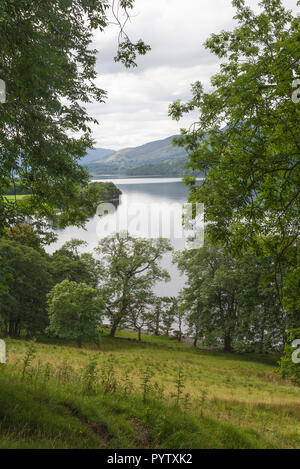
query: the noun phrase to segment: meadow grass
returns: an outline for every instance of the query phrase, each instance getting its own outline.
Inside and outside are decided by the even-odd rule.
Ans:
[[[16,200],[17,201],[19,201],[30,196],[31,195],[5,195],[4,198],[5,198],[10,202],[12,202]]]
[[[26,447],[173,448],[300,448],[300,388],[280,378],[275,371],[278,357],[269,355],[233,354],[196,349],[190,345],[172,340],[166,336],[153,336],[143,335],[141,344],[135,339],[136,335],[129,332],[119,331],[115,339],[104,335],[100,345],[86,343],[81,350],[73,344],[57,340],[42,338],[35,344],[36,352],[24,373],[24,357],[28,348],[28,341],[7,339],[8,362],[0,371],[1,384],[0,389],[1,440],[0,447]]]

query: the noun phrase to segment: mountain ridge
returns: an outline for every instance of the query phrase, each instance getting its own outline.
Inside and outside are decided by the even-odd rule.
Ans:
[[[83,165],[87,165],[94,162],[106,160],[111,154],[115,153],[115,150],[102,148],[89,148],[88,150],[87,148],[87,153],[82,159],[81,157],[80,164]]]
[[[185,150],[179,147],[174,147],[172,144],[173,139],[178,135],[175,135],[162,139],[151,141],[139,146],[122,149],[109,156],[107,162],[111,161],[116,162],[125,162],[129,164],[138,162],[149,163],[149,161],[163,161],[168,159],[185,157],[187,154]]]
[[[184,162],[187,158],[187,153],[185,149],[173,146],[172,141],[178,135],[174,135],[163,139],[151,141],[136,147],[129,147],[116,151],[101,148],[89,149],[88,154],[82,159],[81,163],[87,166],[89,173],[93,176],[101,174],[116,174],[129,175],[132,170],[142,173],[144,167],[147,174],[152,169],[156,175],[162,172],[164,176],[169,171],[178,173],[179,176],[185,174],[184,166]]]

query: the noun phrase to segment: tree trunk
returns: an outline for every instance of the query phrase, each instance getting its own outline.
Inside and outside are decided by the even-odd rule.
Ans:
[[[141,341],[141,328],[138,328],[138,340]]]
[[[117,324],[113,324],[110,331],[110,337],[114,337],[117,329]]]
[[[20,326],[19,328],[20,321],[16,321],[15,324],[14,337],[16,338],[20,336]]]
[[[180,343],[182,339],[182,320],[181,316],[177,319],[179,319],[178,325],[179,329],[178,340]]]
[[[196,347],[197,347],[198,338],[196,335],[194,338],[193,346]]]
[[[11,319],[9,322],[9,330],[8,334],[10,338],[13,338],[13,322]]]
[[[156,313],[155,324],[155,328],[154,335],[158,336],[159,335],[160,323],[160,315],[157,311]]]
[[[264,351],[264,331],[263,328],[261,332],[260,343],[260,353],[262,354]]]
[[[10,320],[9,323],[9,329],[8,333],[9,337],[13,338],[17,338],[18,337],[17,333],[18,329],[18,325],[17,321],[13,320]]]
[[[82,348],[82,338],[80,335],[77,339],[77,344],[78,348]]]
[[[228,352],[232,352],[232,348],[231,344],[232,338],[231,340],[231,336],[228,332],[228,334],[225,334],[224,341],[224,351]]]

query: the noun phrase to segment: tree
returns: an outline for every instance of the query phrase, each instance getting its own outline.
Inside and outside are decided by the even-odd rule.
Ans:
[[[49,325],[46,332],[58,337],[68,339],[76,339],[78,347],[82,347],[82,341],[84,337],[92,340],[98,340],[99,336],[97,328],[100,324],[104,306],[102,298],[96,290],[84,283],[79,283],[65,280],[54,286],[52,290],[48,293],[48,303]]]
[[[281,358],[279,362],[280,367],[279,372],[282,378],[288,378],[297,385],[300,386],[300,357],[299,359],[300,351],[300,328],[296,329],[288,333],[288,339],[284,349],[284,354]]]
[[[103,31],[109,24],[108,16],[111,4],[103,0],[46,0],[42,1],[20,0],[0,0],[0,24],[1,46],[0,78],[6,82],[6,102],[1,104],[0,123],[0,232],[7,226],[18,223],[31,216],[33,222],[45,218],[62,227],[69,224],[82,225],[89,215],[82,207],[82,191],[89,179],[88,173],[78,162],[86,153],[86,148],[93,145],[91,125],[98,122],[88,114],[85,105],[91,101],[104,102],[106,92],[93,83],[97,75],[95,68],[97,51],[90,48],[95,30]],[[113,10],[121,12],[116,17],[120,28],[119,47],[116,60],[123,62],[127,67],[136,65],[136,54],[145,54],[149,47],[140,40],[135,43],[130,41],[121,22],[122,14],[128,19],[128,11],[134,7],[134,0],[121,0],[112,4]],[[10,186],[20,187],[32,195],[23,201],[9,201],[2,196]],[[40,229],[45,229],[39,222]]]
[[[127,323],[130,327],[133,327],[138,333],[138,340],[141,341],[141,333],[143,328],[147,325],[149,318],[149,310],[153,301],[153,294],[146,291],[146,292],[142,291],[136,298],[132,297],[132,301],[130,302],[129,309],[129,313]]]
[[[105,314],[109,317],[111,324],[110,336],[114,336],[117,328],[127,320],[129,315],[132,298],[138,298],[143,294],[150,294],[155,283],[162,280],[167,281],[170,277],[168,272],[160,266],[160,261],[165,253],[172,250],[169,241],[161,238],[157,239],[147,239],[135,238],[127,233],[121,232],[102,239],[95,251],[101,256],[100,283],[100,290],[105,302]]]
[[[297,243],[294,243],[294,245],[290,247],[288,251],[289,259],[287,259],[287,264],[289,268],[287,274],[284,279],[282,289],[283,300],[283,304],[286,310],[292,318],[292,328],[300,328],[300,251]]]
[[[207,332],[205,325],[205,316],[203,310],[203,306],[200,295],[195,297],[195,292],[191,292],[191,291],[188,287],[181,292],[181,308],[185,311],[186,315],[186,319],[188,327],[188,333],[193,339],[193,344],[196,348],[199,339],[204,339],[205,335],[205,331]]]
[[[177,254],[175,258],[181,271],[186,273],[188,278],[187,282],[187,286],[182,293],[181,307],[178,308],[178,316],[189,309],[189,319],[193,325],[204,329],[206,339],[218,341],[222,341],[223,345],[225,351],[232,351],[232,343],[238,322],[238,311],[237,298],[239,281],[235,266],[235,261],[224,253],[222,249],[211,246],[206,246],[198,250],[192,250]],[[199,304],[201,301],[201,308]]]
[[[199,339],[209,344],[217,344],[222,343],[227,351],[256,351],[262,353],[269,350],[282,348],[285,342],[286,332],[289,327],[298,327],[292,315],[288,315],[281,303],[277,288],[274,281],[274,259],[260,252],[259,255],[251,249],[241,255],[234,257],[223,248],[207,245],[199,250],[192,250],[177,254],[175,258],[181,271],[187,275],[186,287],[180,292],[179,300],[181,307],[186,313],[189,332],[194,338],[194,346]]]
[[[119,203],[119,198],[122,192],[116,187],[114,183],[110,182],[90,182],[87,186],[83,191],[82,198],[83,196],[82,206],[83,204],[84,209],[90,216],[94,216],[96,212],[98,206],[101,202],[106,201],[116,205],[116,207]]]
[[[50,270],[52,274],[54,284],[62,282],[64,280],[68,280],[80,283],[85,283],[96,289],[98,284],[99,266],[99,262],[93,257],[91,253],[80,253],[78,248],[86,246],[86,242],[76,239],[72,239],[64,244],[61,248],[54,252],[52,256],[50,256]]]
[[[173,324],[175,319],[175,314],[177,306],[178,299],[175,297],[163,297],[162,299],[163,301],[165,306],[162,313],[163,329],[166,335],[170,335],[169,334],[172,329]]]
[[[167,298],[165,297],[154,297],[153,300],[152,307],[149,313],[147,322],[148,330],[156,335],[159,335],[161,330],[164,316],[164,310],[166,303],[165,299]]]
[[[243,255],[251,246],[255,251],[263,243],[268,254],[273,258],[272,270],[273,278],[270,282],[269,294],[277,288],[275,310],[279,311],[277,331],[285,321],[283,308],[292,313],[293,323],[299,325],[300,316],[299,301],[299,272],[296,261],[299,257],[300,202],[300,124],[299,90],[300,76],[300,60],[299,37],[300,19],[284,8],[280,0],[261,0],[261,10],[257,15],[247,6],[245,0],[233,0],[238,26],[233,30],[211,35],[204,45],[222,60],[220,72],[211,79],[212,91],[205,92],[201,82],[195,82],[192,88],[192,98],[187,103],[175,102],[170,106],[170,115],[176,119],[192,111],[199,111],[199,119],[190,129],[182,131],[177,143],[189,151],[188,169],[204,171],[206,175],[204,183],[199,187],[193,177],[187,177],[186,181],[190,186],[190,202],[204,202],[205,210],[207,239],[212,240],[216,245],[220,242],[236,255]],[[256,308],[254,313],[260,320],[256,330],[263,334],[263,322],[272,320],[269,307],[265,311],[265,318]]]
[[[1,292],[0,301],[0,312],[1,324],[4,336],[19,337],[22,331],[30,335],[43,332],[48,323],[46,308],[46,294],[49,290],[51,283],[51,277],[48,270],[48,264],[46,255],[26,245],[20,244],[8,239],[0,239],[0,257],[3,263],[2,268],[6,279],[4,291]]]
[[[292,317],[288,316],[287,312],[281,303],[274,279],[274,259],[270,256],[258,255],[250,250],[243,257],[238,259],[236,267],[238,273],[240,286],[238,294],[239,316],[236,344],[239,350],[247,351],[252,350],[262,353],[271,349],[282,348],[285,341],[287,328],[292,324]]]
[[[232,32],[223,31],[219,34],[212,34],[205,44],[208,49],[222,60],[220,72],[211,79],[212,90],[206,93],[199,81],[192,86],[192,99],[186,103],[177,101],[170,106],[170,115],[177,120],[184,114],[193,111],[199,111],[199,120],[188,130],[183,130],[181,136],[175,140],[189,151],[188,169],[204,171],[207,177],[200,187],[191,176],[186,181],[191,184],[190,201],[201,202],[205,204],[206,232],[216,242],[220,241],[236,253],[255,245],[261,239],[273,242],[273,252],[277,275],[281,269],[281,263],[286,261],[286,252],[299,238],[300,163],[300,106],[296,88],[300,76],[299,27],[300,19],[284,8],[280,0],[261,0],[262,11],[256,15],[242,0],[232,0],[237,12],[235,18],[239,24]]]
[[[183,304],[177,299],[173,304],[173,314],[174,320],[177,324],[178,329],[174,331],[176,332],[175,333],[179,342],[181,342],[183,335],[183,326],[185,322],[186,316],[186,311]]]
[[[26,245],[31,247],[37,250],[41,248],[41,242],[39,237],[32,226],[28,224],[24,223],[19,223],[21,224],[14,225],[5,231],[4,236],[17,242],[18,243]]]

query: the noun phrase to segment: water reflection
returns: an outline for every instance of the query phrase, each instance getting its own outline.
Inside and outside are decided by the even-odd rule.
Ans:
[[[122,192],[120,204],[117,209],[117,213],[118,219],[125,219],[128,215],[128,210],[131,211],[129,222],[129,231],[134,234],[139,231],[142,235],[149,237],[149,228],[155,232],[163,230],[163,226],[168,227],[170,219],[169,233],[164,232],[159,234],[167,234],[175,250],[182,250],[185,245],[185,240],[176,238],[176,226],[181,216],[181,210],[182,204],[186,202],[188,197],[188,188],[184,186],[179,178],[130,178],[128,179],[105,179],[106,181],[111,180]],[[96,215],[86,223],[86,229],[73,227],[69,227],[63,230],[59,231],[58,241],[48,248],[48,252],[53,252],[60,247],[67,241],[73,238],[81,239],[87,242],[87,247],[83,249],[90,252],[96,247],[100,238],[109,234],[109,225],[111,224],[113,215],[109,215],[100,218]],[[175,296],[184,283],[184,278],[181,277],[176,267],[172,262],[172,254],[166,254],[162,260],[162,264],[169,272],[171,276],[171,281],[158,284],[155,290],[158,295]],[[142,210],[146,207],[142,223],[139,217],[135,216],[136,203],[139,203]]]

